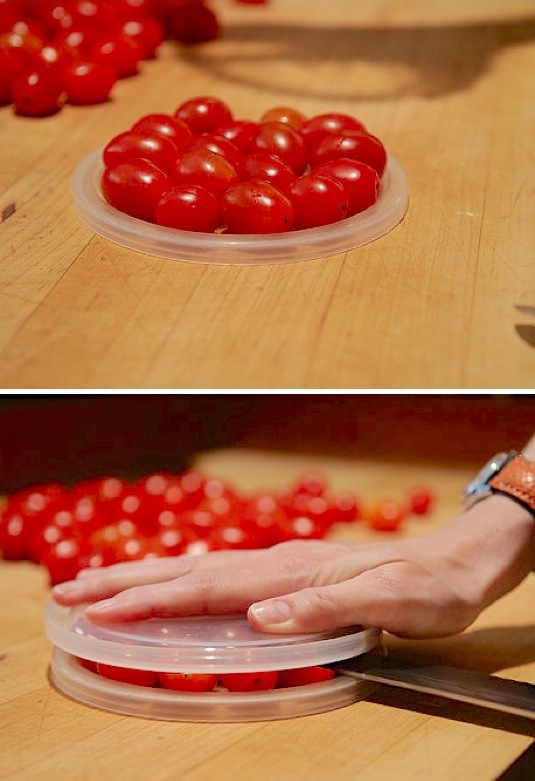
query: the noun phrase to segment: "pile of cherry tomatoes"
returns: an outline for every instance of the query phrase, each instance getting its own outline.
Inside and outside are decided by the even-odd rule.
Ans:
[[[411,513],[422,515],[430,510],[433,498],[428,488],[411,489],[402,501],[383,501],[368,508],[362,506],[353,492],[332,492],[324,475],[318,474],[305,475],[285,491],[271,490],[249,494],[239,491],[226,481],[190,470],[179,473],[153,472],[131,482],[115,476],[105,476],[81,481],[70,487],[57,483],[33,485],[6,496],[0,516],[0,554],[7,560],[29,560],[46,567],[51,585],[73,578],[81,568],[105,566],[118,562],[171,555],[204,553],[211,550],[265,548],[290,539],[322,539],[337,524],[351,523],[363,519],[377,530],[395,531]]]
[[[370,133],[359,119],[345,113],[329,113],[308,117],[293,107],[274,107],[264,112],[259,121],[236,119],[225,101],[213,96],[198,96],[182,102],[171,115],[164,113],[144,115],[130,127],[109,141],[103,151],[104,172],[101,181],[102,194],[108,203],[125,214],[169,228],[210,233],[249,234],[271,234],[328,225],[366,210],[377,201],[388,155],[380,139]]]
[[[92,672],[112,680],[139,686],[162,688],[170,690],[190,692],[205,692],[225,689],[230,692],[265,691],[280,688],[303,686],[329,680],[335,677],[336,673],[330,669],[319,666],[310,666],[287,670],[273,671],[226,673],[222,674],[208,673],[158,672],[121,667],[78,659],[81,665]]]
[[[204,43],[217,38],[220,32],[220,23],[217,14],[202,0],[0,0],[0,105],[12,104],[16,114],[33,117],[49,116],[59,111],[65,103],[88,105],[106,102],[117,79],[137,75],[142,61],[154,58],[164,39],[173,39],[184,45]],[[262,4],[268,0],[234,0],[241,3]]]

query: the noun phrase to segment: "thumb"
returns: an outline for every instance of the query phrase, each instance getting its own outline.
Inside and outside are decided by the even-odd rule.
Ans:
[[[374,609],[377,604],[377,595],[363,594],[355,579],[338,584],[306,588],[299,591],[254,603],[249,607],[247,616],[251,624],[260,631],[275,633],[295,633],[328,631],[345,626],[360,624],[373,624],[380,614],[380,610]]]

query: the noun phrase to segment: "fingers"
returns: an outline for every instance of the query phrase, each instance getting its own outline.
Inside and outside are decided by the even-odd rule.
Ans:
[[[393,562],[364,572],[355,578],[335,584],[308,588],[250,605],[247,615],[252,625],[260,631],[278,633],[294,633],[327,631],[346,626],[361,625],[376,626],[399,636],[416,638],[446,636],[464,630],[477,616],[437,579],[406,564]]]
[[[219,551],[210,554],[195,556],[181,556],[166,558],[159,558],[118,564],[101,568],[88,569],[80,571],[75,579],[55,586],[52,591],[54,599],[60,604],[67,606],[109,598],[128,588],[165,582],[187,574],[193,571],[208,568],[232,568],[239,562],[244,565],[248,558],[254,559],[255,551]]]
[[[289,545],[262,551],[236,551],[220,555],[208,554],[204,557],[183,557],[158,567],[156,561],[113,567],[94,575],[84,574],[60,591],[62,604],[73,604],[72,589],[77,590],[77,601],[96,602],[86,608],[87,616],[96,622],[135,620],[159,617],[245,612],[252,602],[278,596],[316,584],[342,580],[354,573],[355,565],[354,549],[345,545],[330,543],[300,543],[296,545]]]

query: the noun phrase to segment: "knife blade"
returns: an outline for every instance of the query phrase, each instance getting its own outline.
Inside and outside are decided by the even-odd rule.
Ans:
[[[400,658],[381,657],[370,660],[369,655],[362,655],[330,664],[322,665],[340,673],[354,678],[407,689],[476,705],[490,709],[525,717],[535,720],[535,685],[463,669],[444,666],[420,665]]]
[[[516,331],[520,338],[531,346],[535,346],[535,325],[529,324],[516,324],[515,327]]]

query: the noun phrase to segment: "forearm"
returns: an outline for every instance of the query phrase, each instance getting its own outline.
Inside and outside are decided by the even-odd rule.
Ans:
[[[502,494],[495,494],[475,504],[453,521],[443,532],[453,543],[456,555],[472,562],[477,596],[483,608],[492,603],[516,586],[531,572],[535,569],[535,516],[520,503],[509,497]],[[523,450],[524,456],[535,462],[535,437],[532,437]]]

